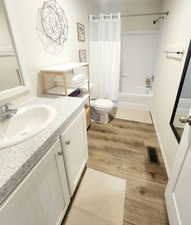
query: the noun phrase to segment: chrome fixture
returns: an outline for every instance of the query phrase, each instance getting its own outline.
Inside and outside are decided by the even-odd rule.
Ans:
[[[145,13],[139,13],[135,14],[137,13],[133,14],[122,14],[121,17],[132,17],[147,16],[154,16],[154,15],[158,16],[156,15],[161,16],[168,16],[169,15],[169,11],[164,11],[166,12],[159,12]]]
[[[156,15],[163,17],[163,16],[167,16],[169,15],[169,11],[164,11],[166,12],[156,12],[146,13],[148,12],[144,13],[140,13],[128,14],[121,14],[122,19],[124,17],[133,17],[148,16],[158,16]],[[94,19],[96,19],[100,18],[100,15],[92,15],[93,20]],[[117,13],[113,16],[117,16],[119,14]],[[110,16],[110,14],[107,15]],[[164,18],[159,18],[162,19]],[[157,20],[156,23],[158,20],[157,18]],[[154,21],[153,22],[154,24]]]
[[[12,105],[14,104],[8,103],[5,104],[0,106],[0,121],[4,121],[9,119],[13,117],[17,112],[17,108],[16,108]]]
[[[158,20],[162,20],[166,18],[163,16],[161,16],[155,20],[153,20],[153,24],[158,24],[156,23],[160,21]]]

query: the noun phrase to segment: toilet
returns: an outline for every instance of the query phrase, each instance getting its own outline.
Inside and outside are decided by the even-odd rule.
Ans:
[[[113,108],[114,105],[112,101],[108,99],[97,99],[94,103],[94,108],[97,114],[98,114],[98,118],[99,118],[97,122],[104,124],[107,124],[109,121],[109,112],[111,112]]]

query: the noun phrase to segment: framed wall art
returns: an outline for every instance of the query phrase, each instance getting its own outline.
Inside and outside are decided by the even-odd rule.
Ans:
[[[85,25],[81,24],[82,23],[77,23],[77,27],[78,41],[85,41]]]
[[[63,50],[65,42],[67,41],[68,37],[68,21],[63,8],[61,4],[56,0],[48,0],[43,2],[42,6],[38,9],[37,26],[37,31],[40,38],[43,44],[45,50],[50,53],[53,54],[57,55],[58,54]]]
[[[87,62],[87,57],[86,50],[84,49],[80,49],[79,52],[79,62]]]

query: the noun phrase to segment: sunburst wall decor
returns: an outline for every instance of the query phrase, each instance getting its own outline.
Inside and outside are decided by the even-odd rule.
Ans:
[[[58,54],[63,50],[64,44],[67,41],[68,37],[68,22],[64,11],[61,5],[55,0],[47,0],[49,1],[45,1],[40,9],[38,9],[37,30],[39,36],[41,40],[46,51],[52,54]]]

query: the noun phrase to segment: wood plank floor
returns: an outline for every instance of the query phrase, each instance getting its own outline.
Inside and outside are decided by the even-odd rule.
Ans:
[[[93,124],[88,132],[89,158],[88,167],[116,176],[126,179],[127,184],[125,204],[124,225],[168,225],[168,221],[167,216],[164,198],[164,192],[167,181],[167,176],[164,167],[164,165],[153,125],[116,119],[113,119],[108,125]],[[146,163],[146,147],[148,146],[157,148],[158,157],[160,161],[160,165],[152,166],[150,169],[148,163]]]

